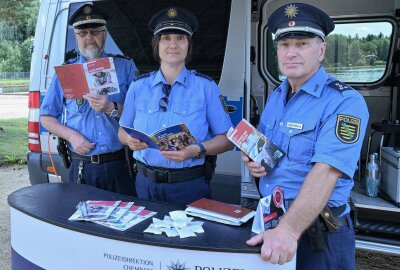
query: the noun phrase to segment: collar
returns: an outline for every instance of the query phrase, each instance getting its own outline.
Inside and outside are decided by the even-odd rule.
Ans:
[[[314,96],[318,98],[321,96],[322,89],[324,88],[329,77],[322,66],[320,66],[320,67],[316,73],[307,81],[303,84],[299,90],[303,90],[309,94]]]
[[[303,91],[318,98],[320,97],[322,90],[326,84],[327,81],[329,77],[322,66],[321,65],[319,69],[318,70],[309,80],[304,83],[298,91]],[[287,92],[289,89],[289,83],[287,79],[285,79],[278,88],[277,91],[282,91],[286,98]]]
[[[187,88],[189,84],[188,80],[190,72],[185,68],[187,67],[183,67],[183,68],[175,80],[173,84],[178,83],[186,87]],[[163,83],[161,84],[165,84],[167,83],[162,72],[160,68],[158,71],[156,71],[152,84],[152,88],[153,87],[158,84]]]

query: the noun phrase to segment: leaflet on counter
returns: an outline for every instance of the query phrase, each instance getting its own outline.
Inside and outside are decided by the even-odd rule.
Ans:
[[[264,135],[260,132],[246,120],[242,119],[236,127],[229,130],[227,134],[228,139],[234,143],[237,147],[251,159],[256,162],[264,166],[267,172],[272,170],[279,162],[285,155],[285,152],[276,145]]]
[[[78,63],[55,66],[55,70],[65,97],[67,99],[81,99],[84,94],[93,93],[104,95],[112,95],[120,92],[119,85],[115,69],[114,61],[112,57],[102,58],[92,60],[85,63]]]
[[[86,221],[99,220],[104,220],[109,218],[113,211],[117,208],[121,201],[92,201],[90,200],[85,202],[83,201],[78,203],[76,212],[67,220],[82,220]]]
[[[124,231],[139,223],[156,214],[156,212],[147,210],[142,206],[134,205],[134,202],[108,201],[80,201],[76,207],[76,212],[67,220],[76,221],[88,221],[114,229],[121,231]]]
[[[230,225],[240,226],[242,224],[246,222],[254,216],[255,212],[249,209],[237,205],[225,203],[205,198],[202,198],[188,205],[188,206],[185,210],[186,213],[190,215],[203,218],[209,220]]]
[[[161,129],[149,135],[145,133],[135,129],[124,126],[120,126],[132,137],[138,139],[143,142],[147,143],[150,148],[158,149],[161,151],[176,151],[181,150],[187,147],[188,145],[197,143],[196,141],[185,124],[181,123],[181,124],[176,125]]]

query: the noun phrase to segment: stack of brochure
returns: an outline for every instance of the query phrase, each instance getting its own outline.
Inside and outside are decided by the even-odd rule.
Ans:
[[[198,217],[213,221],[230,225],[239,226],[244,223],[245,223],[255,215],[255,211],[245,208],[243,208],[237,205],[229,204],[205,198],[203,198],[188,205],[185,211],[187,214]]]
[[[78,203],[77,210],[68,220],[74,221],[78,220],[89,221],[121,231],[124,231],[146,219],[156,214],[156,212],[145,210],[145,207],[136,205],[132,202],[110,201],[83,201]]]

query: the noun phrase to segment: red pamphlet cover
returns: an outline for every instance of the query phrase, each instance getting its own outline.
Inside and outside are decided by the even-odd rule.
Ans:
[[[205,198],[202,198],[188,205],[188,206],[205,210],[228,216],[233,218],[240,219],[244,217],[253,211],[251,210],[237,205],[225,203]]]
[[[102,95],[110,95],[120,93],[119,85],[113,58],[109,57],[105,58],[94,59],[85,63],[68,64],[59,66],[55,66],[55,71],[60,82],[64,95],[65,99],[81,99],[84,94],[92,93]]]
[[[55,66],[55,71],[59,80],[66,99],[78,99],[82,98],[84,94],[89,93],[89,88],[86,77],[83,65],[81,64],[67,64],[69,65]]]

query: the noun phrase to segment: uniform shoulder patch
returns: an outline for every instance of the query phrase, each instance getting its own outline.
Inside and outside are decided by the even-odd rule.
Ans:
[[[359,138],[360,131],[361,119],[356,117],[350,116],[348,115],[338,114],[337,117],[335,132],[337,138],[344,143],[349,144],[351,144],[357,142]]]
[[[151,73],[152,72],[147,72],[149,73],[141,74],[142,75],[138,74],[137,77],[133,80],[135,81],[145,78],[149,77]]]
[[[330,87],[337,90],[342,92],[343,91],[352,90],[352,88],[346,84],[340,81],[336,80],[331,82],[327,85]]]
[[[209,76],[198,72],[194,70],[190,71],[196,76],[204,78],[210,81],[213,81],[213,79]]]

